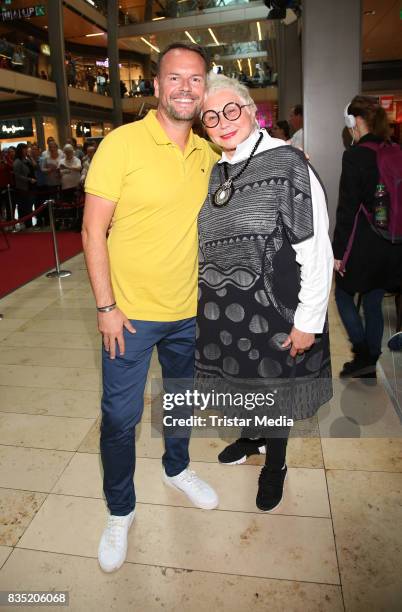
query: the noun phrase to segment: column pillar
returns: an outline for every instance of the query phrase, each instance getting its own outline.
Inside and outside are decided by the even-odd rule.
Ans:
[[[152,78],[151,71],[152,64],[151,59],[151,55],[144,55],[143,58],[143,73],[142,75],[144,79],[148,79],[148,80]]]
[[[51,51],[52,80],[56,83],[58,115],[57,113],[58,130],[60,141],[59,146],[63,145],[68,137],[71,137],[71,123],[70,110],[67,81],[65,66],[65,53],[64,36],[63,13],[63,5],[62,0],[53,0],[47,3],[49,44]]]
[[[119,25],[118,10],[119,12],[118,0],[108,0],[107,4],[108,16],[108,48],[109,70],[109,81],[110,93],[113,100],[113,121],[115,128],[122,124],[123,120],[122,115],[122,106],[120,90],[119,50],[118,49],[118,31]]]
[[[344,126],[343,115],[344,107],[361,89],[362,62],[361,57],[361,31],[362,13],[361,0],[338,0],[334,2],[326,3],[321,0],[303,0],[303,88],[304,120],[304,148],[321,177],[327,190],[328,198],[331,236],[334,228],[338,194],[342,155],[344,150],[342,136]]]
[[[288,120],[289,112],[292,106],[302,103],[302,60],[301,39],[299,33],[299,25],[297,21],[289,25],[278,22],[276,32],[278,43],[278,101],[279,113],[278,118],[282,120]]]

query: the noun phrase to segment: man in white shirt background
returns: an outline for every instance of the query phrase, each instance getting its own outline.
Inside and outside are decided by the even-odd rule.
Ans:
[[[295,147],[303,150],[304,146],[303,123],[303,107],[300,103],[291,108],[289,116],[289,122],[293,130],[293,134],[291,138],[290,144]]]

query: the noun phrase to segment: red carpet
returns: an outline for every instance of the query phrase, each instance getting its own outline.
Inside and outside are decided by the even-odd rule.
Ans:
[[[24,284],[50,270],[55,268],[52,237],[50,232],[26,233],[11,234],[7,232],[6,236],[9,243],[8,249],[4,235],[0,232],[0,298]],[[57,235],[60,262],[67,260],[82,251],[81,234],[76,232],[60,231]]]

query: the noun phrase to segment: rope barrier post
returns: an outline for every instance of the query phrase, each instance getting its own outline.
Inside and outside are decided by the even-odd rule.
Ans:
[[[47,203],[49,211],[49,217],[52,234],[54,254],[55,258],[56,270],[53,271],[46,274],[47,278],[62,278],[70,276],[72,274],[71,271],[65,270],[61,270],[60,267],[56,234],[54,215],[53,208],[54,200],[47,200]]]

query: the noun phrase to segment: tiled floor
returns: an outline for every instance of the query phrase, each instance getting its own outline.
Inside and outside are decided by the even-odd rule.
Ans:
[[[152,435],[149,398],[138,435],[136,484],[138,495],[137,517],[130,532],[127,562],[119,572],[109,575],[100,572],[96,558],[98,540],[104,525],[106,513],[102,492],[99,447],[99,343],[91,294],[81,255],[67,263],[74,275],[61,281],[40,278],[0,301],[0,311],[6,316],[0,323],[0,498],[0,590],[69,590],[70,608],[73,612],[106,610],[154,612],[248,612],[285,611],[298,612],[394,612],[402,608],[402,441],[399,418],[384,388],[340,386],[331,405],[320,410],[319,421],[322,438],[291,438],[288,453],[289,476],[284,503],[272,514],[259,513],[254,504],[261,457],[253,457],[246,465],[230,467],[217,464],[216,457],[227,441],[217,438],[193,438],[191,445],[192,466],[220,492],[220,509],[210,512],[193,508],[181,495],[163,486],[160,476],[161,440]],[[331,335],[334,372],[338,371],[350,350],[334,304],[330,303]],[[383,369],[397,390],[402,363],[384,350]],[[388,304],[386,337],[392,320],[392,309]],[[150,376],[158,376],[157,360],[153,359]]]

